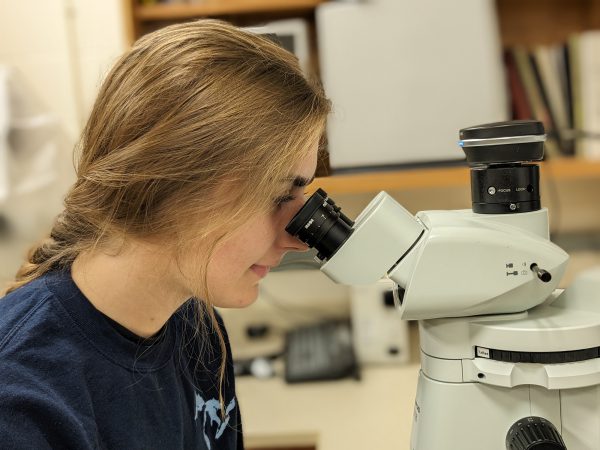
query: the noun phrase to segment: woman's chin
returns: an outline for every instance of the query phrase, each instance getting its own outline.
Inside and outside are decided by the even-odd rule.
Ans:
[[[257,300],[259,291],[258,287],[258,283],[245,288],[242,292],[238,291],[235,292],[230,295],[221,295],[217,298],[214,299],[214,305],[223,308],[244,308],[251,305]]]

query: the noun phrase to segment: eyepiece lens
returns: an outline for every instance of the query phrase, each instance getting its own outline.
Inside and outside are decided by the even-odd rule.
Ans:
[[[309,246],[318,250],[318,258],[324,260],[329,259],[350,236],[354,222],[344,215],[339,207],[330,199],[325,191],[318,189],[306,202],[286,227],[286,231]]]

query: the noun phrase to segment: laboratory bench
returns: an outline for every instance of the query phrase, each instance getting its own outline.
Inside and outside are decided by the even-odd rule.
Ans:
[[[413,411],[419,365],[417,361],[405,365],[363,367],[360,380],[348,379],[337,381],[307,383],[288,385],[280,376],[263,380],[252,377],[242,377],[237,380],[237,395],[241,409],[246,448],[250,450],[268,448],[284,449],[293,448],[314,448],[318,450],[363,450],[367,449],[390,450],[409,450]]]
[[[347,378],[340,380],[286,384],[281,370],[277,370],[274,377],[262,379],[251,376],[241,376],[236,379],[237,395],[242,415],[245,445],[248,450],[276,449],[281,450],[296,449],[309,450],[358,450],[371,449],[409,450],[410,436],[419,367],[418,324],[412,321],[409,326],[411,359],[407,364],[372,365],[361,367],[359,379]],[[233,356],[254,354],[253,350],[248,348],[248,341],[238,339],[243,311],[221,310],[231,339]],[[271,343],[259,343],[260,351],[271,351],[283,343],[275,333],[271,338]]]

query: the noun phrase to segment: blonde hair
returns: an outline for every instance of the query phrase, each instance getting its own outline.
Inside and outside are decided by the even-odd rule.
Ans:
[[[210,302],[205,271],[213,249],[248,217],[269,210],[281,187],[280,183],[309,151],[323,132],[330,105],[320,86],[303,76],[295,57],[268,39],[217,20],[201,20],[167,27],[143,37],[117,62],[104,81],[78,145],[77,180],[66,195],[64,210],[55,223],[48,238],[33,248],[8,291],[13,290],[52,270],[68,268],[78,255],[116,238],[168,236],[182,249],[187,245],[186,225],[202,223],[199,239],[214,237],[209,254],[204,256],[195,295]],[[225,344],[210,307],[211,316],[225,355]],[[221,383],[225,367],[224,362],[221,367]]]

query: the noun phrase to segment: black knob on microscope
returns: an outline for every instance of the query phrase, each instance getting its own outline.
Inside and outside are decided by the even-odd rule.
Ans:
[[[509,430],[506,437],[506,450],[568,450],[561,436],[553,424],[544,418],[533,416],[529,416],[521,419],[514,423]]]

